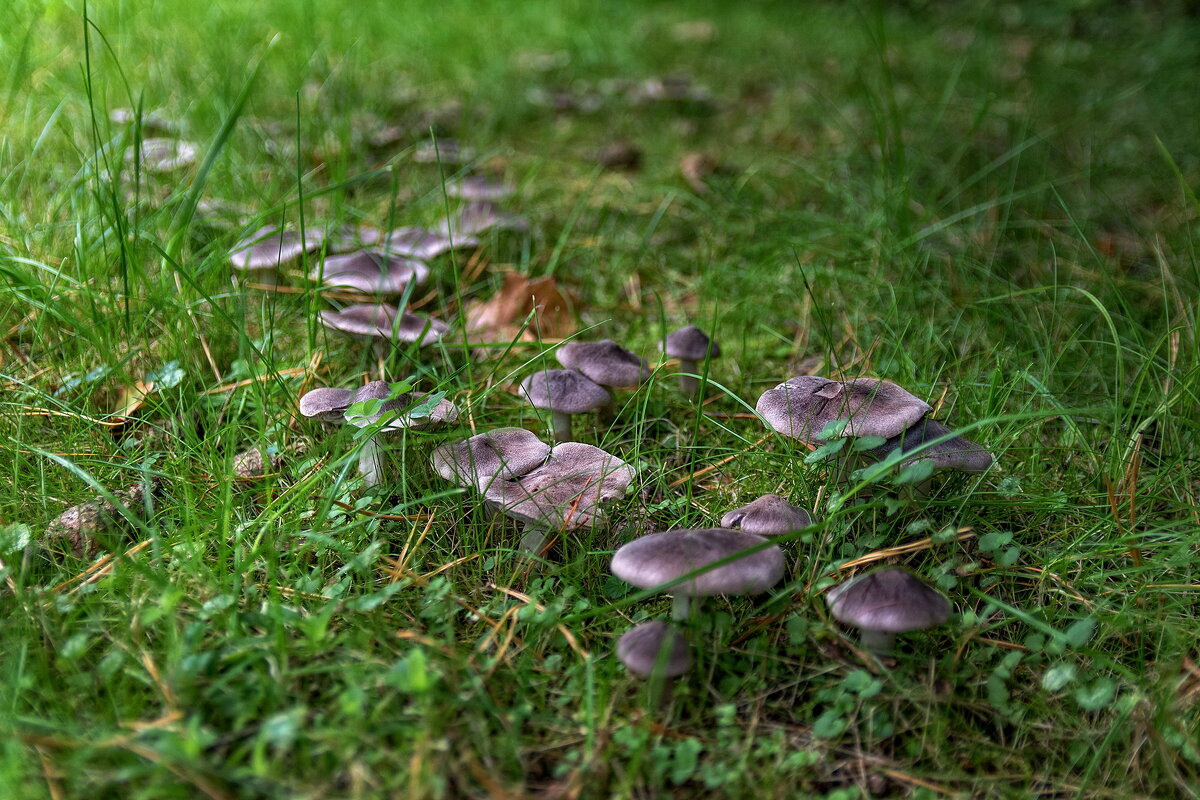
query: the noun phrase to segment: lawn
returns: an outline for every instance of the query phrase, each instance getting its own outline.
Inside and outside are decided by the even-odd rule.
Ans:
[[[1196,472],[1200,423],[1200,108],[1200,20],[1186,2],[942,3],[412,2],[8,0],[0,47],[0,798],[749,797],[1200,797],[1200,512]],[[634,481],[597,525],[552,535],[541,557],[520,552],[521,527],[430,467],[433,448],[500,427],[523,427],[548,440],[549,416],[526,403],[517,385],[554,361],[563,339],[620,341],[655,367],[646,384],[614,392],[613,410],[577,417],[574,436],[629,463]],[[309,278],[322,253],[307,253],[271,280],[234,273],[229,253],[266,224],[307,232],[433,226],[461,206],[452,189],[473,172],[504,179],[517,190],[500,204],[521,221],[429,261],[430,278],[401,301],[451,327],[437,344],[373,346],[324,328],[319,315],[356,299]],[[710,598],[686,621],[693,665],[676,681],[633,677],[613,655],[618,637],[636,623],[670,616],[668,595],[634,589],[608,571],[615,549],[654,530],[716,527],[724,514],[770,491],[812,511],[814,524],[784,536],[785,576],[764,595]],[[996,456],[985,473],[936,476],[923,492],[903,469],[845,475],[754,413],[762,392],[803,374],[891,380],[933,406],[933,416]],[[302,417],[298,398],[316,387],[356,388],[370,380],[402,381],[456,403],[457,424],[391,438],[387,477],[371,488],[357,472],[368,434]],[[902,638],[893,654],[877,658],[829,614],[825,590],[881,565],[902,565],[945,594],[955,611],[947,624]],[[694,322],[720,342],[698,403],[676,388],[680,364],[658,352],[665,333]],[[64,509],[97,498],[129,500],[80,552],[46,529]],[[196,146],[193,162],[169,171],[128,156],[161,129]],[[274,459],[260,479],[231,478],[235,456],[255,447]],[[504,299],[528,281],[553,302],[539,313]]]

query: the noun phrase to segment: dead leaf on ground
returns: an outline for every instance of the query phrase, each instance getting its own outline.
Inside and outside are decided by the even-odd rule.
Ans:
[[[557,285],[553,277],[544,277],[531,280],[515,272],[505,272],[502,288],[489,299],[470,304],[466,311],[467,328],[475,339],[494,341],[535,341],[548,338],[562,338],[574,332],[576,328],[572,311],[573,301]],[[532,311],[534,315],[526,326],[525,321]]]

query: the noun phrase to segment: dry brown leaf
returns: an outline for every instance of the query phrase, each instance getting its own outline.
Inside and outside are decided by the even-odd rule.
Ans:
[[[466,312],[467,328],[475,337],[495,341],[554,339],[565,337],[575,331],[576,327],[573,316],[571,299],[558,287],[553,277],[544,277],[531,280],[515,272],[504,273],[503,284],[499,291],[488,300],[475,302],[469,305]],[[534,315],[525,326],[525,321],[532,311]]]

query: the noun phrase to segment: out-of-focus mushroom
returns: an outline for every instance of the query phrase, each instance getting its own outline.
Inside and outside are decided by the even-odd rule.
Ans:
[[[136,157],[138,161],[148,170],[159,173],[172,172],[191,165],[196,162],[198,151],[195,145],[186,141],[167,138],[147,138],[142,141]],[[127,157],[131,162],[135,156],[132,150]]]
[[[571,415],[595,410],[607,405],[611,398],[605,389],[578,372],[570,370],[545,370],[533,374],[523,380],[520,389],[534,407],[551,411],[553,436],[556,441],[570,441],[572,434]]]
[[[576,370],[595,383],[607,387],[627,387],[636,386],[648,379],[651,372],[649,366],[642,358],[611,340],[607,339],[593,342],[573,341],[561,345],[555,352],[557,360],[566,368]]]
[[[876,570],[853,579],[831,589],[826,594],[826,600],[835,619],[860,630],[863,644],[871,651],[880,655],[891,653],[896,634],[925,629],[945,623],[949,618],[952,606],[944,596],[904,569],[890,567]]]
[[[694,397],[698,393],[700,386],[699,374],[701,365],[708,360],[719,357],[721,353],[719,345],[695,325],[687,325],[669,334],[662,343],[662,350],[667,357],[678,359],[680,363],[679,387],[682,392],[690,397]]]
[[[747,505],[729,512],[722,517],[721,526],[727,528],[740,528],[742,531],[767,537],[784,534],[805,528],[812,524],[811,516],[806,510],[792,505],[785,499],[775,494],[766,494]]]
[[[646,535],[627,543],[615,552],[610,569],[615,576],[640,588],[655,588],[702,568],[756,547],[767,545],[767,539],[746,532],[716,528],[712,529],[682,529]],[[675,585],[666,591],[672,592],[672,617],[677,620],[685,619],[689,612],[689,598],[716,595],[756,594],[767,590],[782,578],[784,570],[784,554],[777,545],[769,545]]]
[[[446,191],[449,196],[471,201],[493,201],[505,199],[515,193],[515,188],[510,184],[480,175],[473,175],[447,182]]]
[[[452,237],[443,232],[417,227],[405,227],[393,231],[387,239],[385,249],[391,253],[423,260],[429,260],[453,249],[478,247],[479,241],[477,237],[460,235]]]
[[[414,147],[410,154],[414,162],[421,163],[440,163],[446,165],[458,166],[475,158],[474,152],[468,148],[461,146],[457,140],[450,138],[439,138],[435,141],[423,141]]]
[[[684,635],[678,628],[658,620],[639,623],[621,636],[617,645],[617,656],[630,672],[641,677],[650,677],[656,674],[666,677],[677,677],[686,673],[692,664],[688,644]]]
[[[319,251],[324,241],[324,235],[316,230],[307,230],[303,236],[293,231],[283,231],[273,226],[267,226],[254,231],[238,243],[230,254],[229,260],[234,269],[246,275],[253,275],[258,283],[274,286],[278,280],[278,268],[300,258],[304,253]]]
[[[449,330],[449,326],[441,321],[409,313],[401,313],[396,307],[385,304],[353,304],[340,311],[320,311],[320,319],[326,327],[347,334],[379,340],[412,343],[423,346],[434,343]]]
[[[511,230],[523,232],[528,230],[529,224],[526,218],[515,213],[502,211],[494,202],[483,200],[474,200],[466,203],[455,213],[441,222],[441,232],[456,239],[481,233],[490,229]]]

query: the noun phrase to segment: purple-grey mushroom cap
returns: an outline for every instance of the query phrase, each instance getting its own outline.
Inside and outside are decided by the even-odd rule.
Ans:
[[[457,407],[450,401],[443,397],[417,417],[412,412],[423,405],[428,395],[420,392],[403,393],[389,400],[392,390],[386,381],[372,381],[359,388],[354,394],[354,402],[377,400],[383,401],[374,414],[353,418],[348,421],[360,428],[387,418],[383,430],[392,431],[409,428],[420,429],[456,421],[458,417]]]
[[[272,226],[266,226],[255,231],[240,241],[230,255],[230,262],[234,268],[242,271],[273,270],[300,257],[304,252],[313,252],[320,249],[324,240],[324,235],[315,230],[307,230],[303,237],[296,231],[282,231]]]
[[[958,436],[931,445],[904,462],[905,466],[917,463],[928,463],[935,469],[954,469],[970,473],[984,472],[993,464],[994,459],[990,452],[977,443]],[[905,453],[915,450],[946,435],[952,434],[951,430],[935,420],[923,419],[911,428],[881,445],[868,451],[875,458],[882,459],[898,449]]]
[[[309,391],[300,398],[299,409],[302,415],[324,421],[330,422],[343,420],[345,410],[355,401],[354,392],[350,390],[337,388],[321,387]]]
[[[515,480],[544,464],[551,452],[551,446],[543,442],[533,432],[520,428],[503,428],[475,435],[465,440],[440,446],[432,452],[433,469],[443,478],[463,486],[472,486],[485,493],[494,481]]]
[[[667,335],[663,344],[663,352],[667,357],[696,362],[703,361],[706,357],[715,358],[721,356],[721,350],[718,344],[714,341],[698,327],[694,325],[687,325]]]
[[[450,217],[442,220],[440,229],[442,233],[455,238],[475,235],[491,229],[511,230],[523,232],[528,230],[529,224],[527,218],[514,213],[502,211],[495,203],[485,200],[474,200],[466,203]]]
[[[314,280],[322,280],[325,284],[349,287],[358,291],[389,295],[402,295],[410,284],[420,285],[428,279],[430,270],[423,262],[375,251],[363,250],[349,255],[327,257],[324,262],[312,271],[311,276]]]
[[[605,389],[578,372],[570,370],[543,370],[525,378],[519,387],[533,407],[568,414],[576,414],[594,410],[608,404],[611,398]]]
[[[432,259],[452,249],[478,247],[479,239],[473,236],[458,236],[452,237],[443,232],[417,227],[405,227],[393,231],[387,239],[384,247],[388,252],[423,260]]]
[[[193,164],[198,157],[198,148],[190,142],[169,138],[146,138],[141,143],[138,160],[148,170],[155,172],[171,172]],[[132,150],[128,153],[129,161],[133,158]]]
[[[893,634],[928,628],[945,623],[949,618],[951,611],[950,603],[944,596],[904,569],[898,568],[882,568],[853,579],[831,589],[825,594],[832,616],[839,621],[860,629]]]
[[[812,524],[811,516],[806,510],[792,505],[786,499],[774,494],[766,494],[747,505],[729,512],[722,517],[721,526],[727,528],[739,528],[745,532],[765,536],[780,535],[805,528]]]
[[[320,319],[325,326],[343,333],[418,344],[423,347],[440,339],[450,328],[446,323],[414,314],[406,313],[401,314],[397,308],[384,304],[356,304],[348,306],[340,312],[332,311],[320,311]]]
[[[878,379],[860,378],[844,381],[837,381],[817,376],[801,376],[793,378],[762,394],[755,408],[773,429],[787,436],[812,444],[819,441],[818,436],[829,423],[839,420],[849,420],[842,435],[858,437],[875,436],[887,439],[900,434],[918,422],[931,410],[930,406],[894,383]]]
[[[428,141],[423,141],[413,148],[411,156],[414,161],[420,163],[440,163],[450,165],[456,165],[461,164],[474,158],[474,153],[468,148],[461,146],[457,140],[450,138],[439,138],[436,142]]]
[[[610,570],[619,578],[640,588],[653,588],[753,547],[766,544],[767,540],[754,534],[720,528],[706,529],[682,529],[646,535],[627,543],[615,552]],[[780,580],[784,572],[784,554],[777,545],[770,546],[675,585],[667,590],[672,593],[693,596],[752,594],[764,592]]]
[[[662,677],[677,677],[686,673],[691,665],[690,651],[684,634],[676,627],[661,621],[655,620],[637,624],[619,638],[616,650],[618,658],[632,673],[641,677],[650,677],[658,666]]]
[[[581,372],[596,384],[613,387],[624,387],[635,386],[647,380],[651,372],[648,364],[634,353],[608,339],[592,342],[571,341],[560,346],[556,352],[556,357],[563,366]]]
[[[604,502],[622,497],[635,476],[633,469],[623,461],[601,449],[584,443],[564,442],[553,447],[545,463],[515,480],[493,481],[486,491],[485,498],[495,504],[506,514],[527,523],[569,530],[589,526],[605,517]]]
[[[446,188],[448,196],[469,200],[477,200],[492,201],[504,199],[512,195],[515,189],[512,185],[480,175],[475,175],[463,177],[447,183]]]

